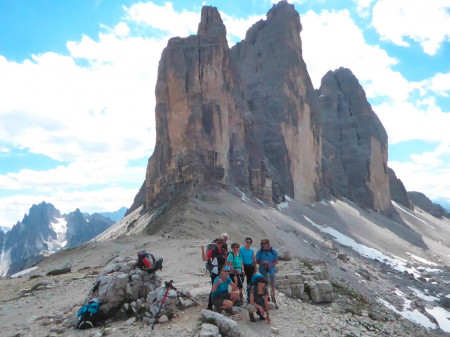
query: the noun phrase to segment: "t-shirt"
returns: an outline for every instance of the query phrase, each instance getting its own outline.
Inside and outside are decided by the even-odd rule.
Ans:
[[[256,254],[256,260],[259,261],[268,262],[266,263],[271,264],[274,262],[278,260],[278,256],[276,250],[272,248],[268,249],[270,250],[265,250],[259,249],[257,253]],[[271,266],[273,267],[269,267],[269,275],[275,275],[276,267],[277,266]],[[260,265],[259,269],[261,274],[265,275],[266,273],[264,267]]]
[[[239,251],[237,255],[232,254],[234,253],[229,253],[228,255],[227,262],[231,262],[232,263],[232,267],[236,270],[242,271],[242,256]]]
[[[246,250],[245,247],[240,247],[240,252],[242,256],[242,258],[243,264],[248,265],[253,265],[253,256],[254,252],[253,249],[249,248],[250,249]]]
[[[232,284],[232,279],[229,277],[227,277],[226,281],[219,284],[215,292],[212,292],[211,296],[213,297],[219,294],[223,293],[228,292],[228,287],[231,282]],[[214,284],[216,284],[221,277],[222,276],[218,276],[214,281]]]

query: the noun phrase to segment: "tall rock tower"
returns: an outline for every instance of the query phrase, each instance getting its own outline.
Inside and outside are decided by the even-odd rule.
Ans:
[[[235,159],[244,154],[244,129],[232,95],[233,80],[229,70],[229,49],[226,38],[226,29],[216,8],[210,7],[203,7],[197,35],[184,38],[172,38],[163,52],[159,66],[156,90],[156,106],[155,111],[157,136],[155,151],[149,160],[145,182],[139,197],[147,209],[166,201],[180,187],[187,183],[198,184],[212,180],[225,183],[229,181],[236,183],[243,178],[228,177],[229,168],[243,176],[246,182],[245,158]],[[233,161],[229,159],[230,139],[233,139]]]
[[[341,68],[335,71],[330,71],[323,77],[319,91],[319,96],[321,111],[321,119],[323,142],[323,175],[324,183],[330,190],[333,195],[345,197],[361,205],[383,213],[392,207],[389,185],[389,180],[387,163],[388,155],[387,133],[368,102],[364,91],[357,79],[349,69]]]
[[[285,194],[304,202],[315,202],[320,186],[321,166],[321,146],[320,129],[317,125],[318,111],[317,97],[302,57],[302,45],[300,37],[301,25],[299,15],[294,6],[284,2],[280,2],[267,13],[267,20],[258,22],[249,29],[244,40],[233,47],[231,53],[232,64],[238,77],[248,105],[249,113],[246,119],[246,145],[249,150],[250,175],[251,187],[255,194],[260,179],[271,179],[272,199],[276,202],[281,202]]]

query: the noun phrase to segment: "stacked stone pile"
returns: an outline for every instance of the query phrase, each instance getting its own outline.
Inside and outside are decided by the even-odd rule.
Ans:
[[[162,283],[161,279],[156,273],[148,274],[147,272],[137,268],[137,259],[129,257],[115,257],[105,268],[99,275],[95,283],[98,287],[89,298],[96,297],[99,301],[100,305],[99,309],[102,315],[106,318],[122,317],[125,315],[131,316],[148,323],[152,322],[161,306],[163,298],[167,289],[165,285],[161,287]],[[170,288],[160,314],[160,321],[164,321],[174,316],[177,312],[179,308],[184,308],[193,304],[193,302],[184,298],[181,293],[178,299],[178,292]]]
[[[329,275],[325,265],[310,270],[302,270],[301,272],[297,272],[285,274],[277,274],[277,290],[289,297],[299,299],[306,301],[310,300],[314,303],[331,303],[334,298],[333,288],[331,284]]]

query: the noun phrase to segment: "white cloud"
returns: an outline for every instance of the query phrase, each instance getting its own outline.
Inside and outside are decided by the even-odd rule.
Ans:
[[[397,45],[406,47],[410,45],[409,39],[418,42],[426,53],[433,56],[442,43],[450,40],[450,16],[449,14],[450,4],[448,0],[430,0],[426,1],[418,0],[380,0],[373,6],[373,19],[372,24],[380,35],[382,39],[389,41]]]
[[[192,34],[196,34],[200,18],[200,14],[196,12],[190,12],[185,10],[180,13],[174,10],[172,3],[166,2],[164,6],[159,6],[150,1],[146,3],[138,3],[133,5],[129,8],[125,8],[125,10],[131,20],[140,24],[144,24],[163,31],[171,37],[176,36],[185,37]]]
[[[352,20],[348,10],[343,10],[336,12],[323,11],[319,14],[309,11],[301,17],[303,29],[301,35],[303,46],[303,56],[313,83],[317,89],[320,85],[320,81],[327,71],[343,67],[350,68],[364,88],[368,97],[385,96],[397,101],[405,100],[408,96],[411,89],[408,83],[399,72],[395,72],[391,68],[398,61],[388,56],[387,52],[378,47],[367,44],[361,30]]]
[[[233,45],[231,36],[238,37],[240,41],[244,39],[247,31],[253,24],[262,19],[264,19],[267,17],[264,15],[256,15],[250,16],[245,19],[241,18],[237,18],[230,16],[223,12],[220,12],[222,19],[227,30],[228,40],[230,47]]]

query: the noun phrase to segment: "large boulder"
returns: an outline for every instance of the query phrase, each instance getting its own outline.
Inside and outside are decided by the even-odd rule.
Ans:
[[[236,321],[226,317],[223,315],[213,311],[204,309],[201,313],[202,320],[206,322],[215,322],[215,324],[219,329],[222,336],[238,337],[243,335],[242,334]]]

